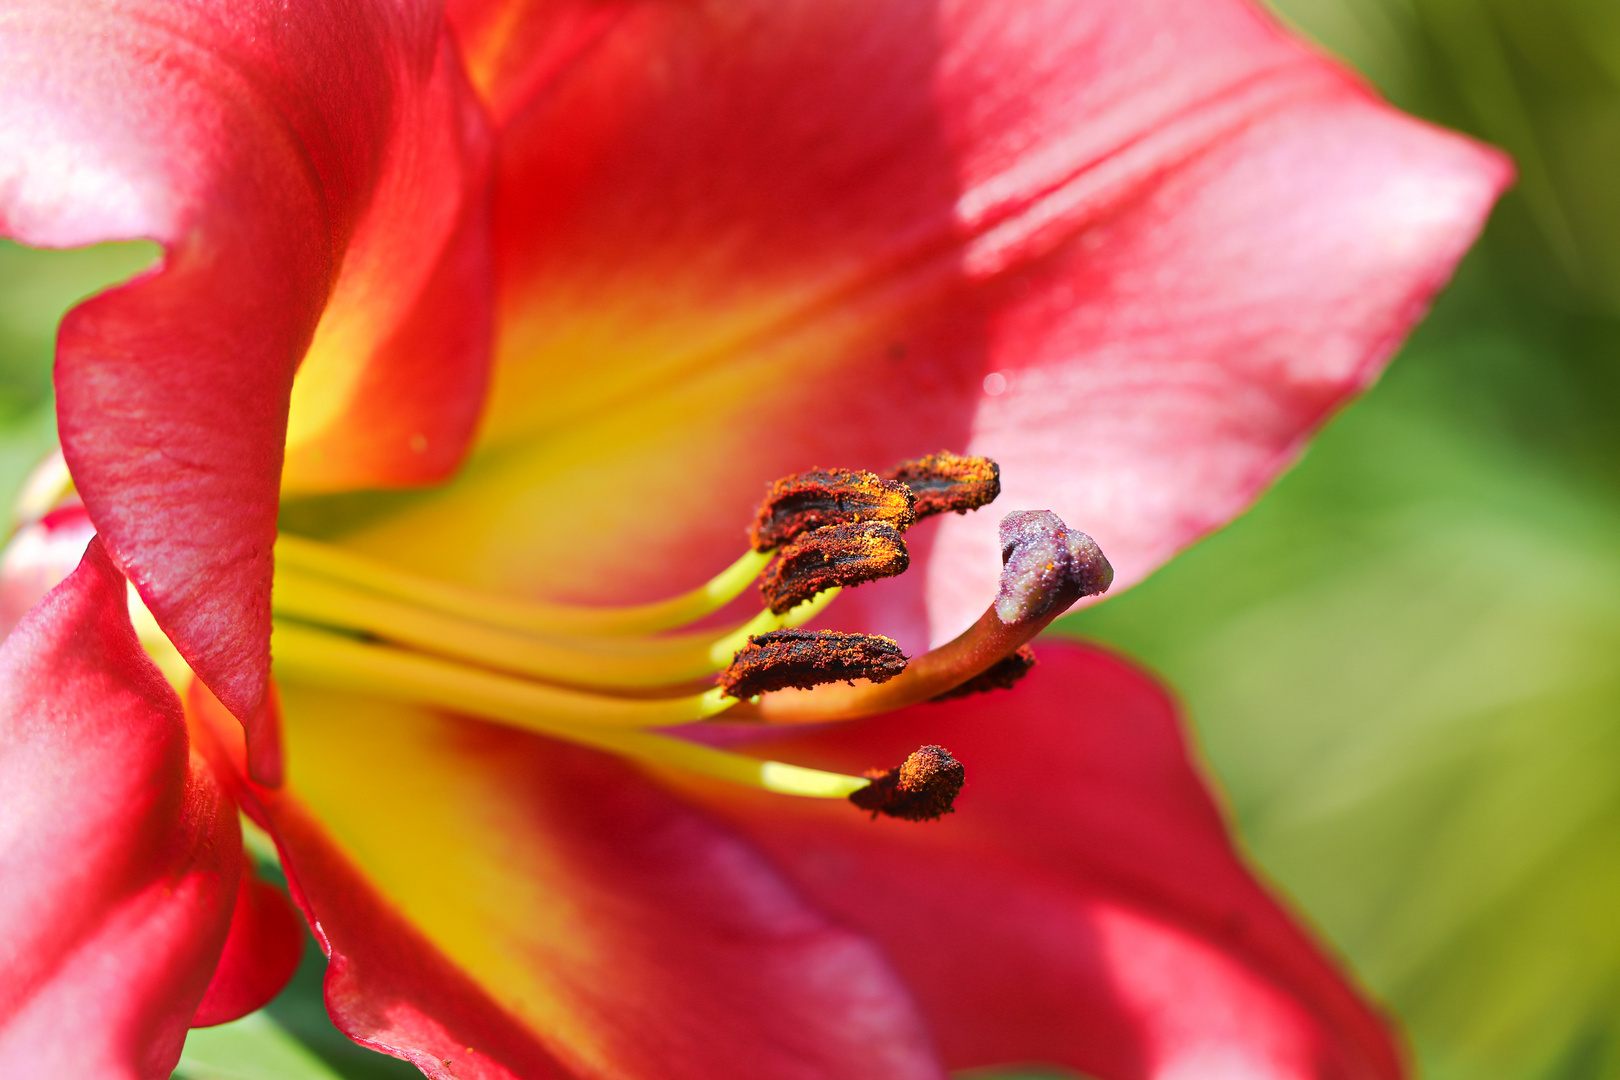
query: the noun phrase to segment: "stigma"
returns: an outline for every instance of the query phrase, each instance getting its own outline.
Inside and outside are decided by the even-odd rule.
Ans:
[[[952,812],[965,767],[940,746],[925,746],[896,766],[852,776],[756,758],[683,737],[679,729],[724,718],[758,724],[833,723],[915,704],[1010,689],[1035,665],[1027,641],[1077,600],[1106,590],[1113,572],[1095,542],[1047,511],[1016,511],[1000,521],[1003,567],[997,594],[977,622],[952,642],[912,658],[882,635],[804,626],[823,616],[840,592],[911,569],[905,534],[920,518],[978,511],[1000,493],[1000,470],[994,461],[942,451],[899,463],[885,475],[848,469],[815,469],[770,483],[746,535],[747,547],[734,563],[686,594],[626,608],[549,604],[492,596],[406,572],[312,539],[282,534],[276,549],[273,652],[277,677],[391,698],[529,730],[614,753],[655,769],[674,769],[790,795],[847,800],[876,818],[929,822]],[[756,615],[728,625],[712,625],[757,582],[764,603]]]

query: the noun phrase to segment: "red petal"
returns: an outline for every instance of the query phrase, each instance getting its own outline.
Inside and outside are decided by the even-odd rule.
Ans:
[[[799,1080],[903,1080],[941,1077],[907,993],[868,942],[805,906],[747,846],[613,759],[517,732],[384,703],[285,687],[290,790],[259,793],[301,903],[332,957],[326,997],[338,1025],[359,1041],[398,1054],[436,1077],[612,1076],[704,1080],[769,1077]]]
[[[502,297],[498,376],[481,452],[444,498],[356,538],[377,553],[488,587],[554,596],[645,599],[687,587],[731,560],[766,480],[814,465],[875,467],[946,446],[999,457],[1007,492],[996,509],[945,522],[934,567],[929,533],[916,534],[910,575],[857,590],[840,607],[890,600],[887,628],[904,615],[937,638],[959,632],[994,596],[1000,509],[1049,507],[1098,538],[1126,583],[1244,505],[1334,407],[1368,383],[1470,241],[1509,171],[1499,156],[1392,112],[1354,80],[1238,0],[1042,0],[1018,4],[791,0],[752,3],[618,4],[463,2],[456,7],[474,69],[504,122],[496,225]],[[1008,380],[999,397],[983,389],[990,372]]]
[[[258,878],[244,859],[243,872],[230,927],[218,967],[191,1022],[192,1027],[212,1026],[234,1020],[267,1004],[288,983],[297,968],[304,946],[304,929],[302,921],[281,890]]]
[[[203,996],[225,940],[240,869],[241,849],[235,811],[204,762],[191,756],[179,701],[139,646],[127,616],[125,583],[98,541],[92,541],[80,567],[28,614],[0,649],[0,882],[0,1073],[21,1077],[167,1078],[177,1060],[189,1021]]]
[[[1015,691],[920,707],[770,747],[771,756],[848,771],[895,764],[921,744],[944,744],[967,766],[967,782],[954,814],[935,824],[872,821],[848,807],[702,788],[696,794],[764,848],[796,885],[831,913],[878,939],[918,995],[953,1069],[1018,1061],[1054,1061],[1099,1077],[1397,1077],[1402,1059],[1382,1021],[1312,938],[1262,889],[1237,853],[1181,736],[1176,707],[1153,681],[1110,654],[1048,639],[1038,650],[1042,662]]]
[[[469,432],[483,383],[484,277],[478,207],[462,200],[481,188],[465,87],[433,4],[314,3],[133,1],[112,6],[30,0],[10,7],[0,30],[5,72],[0,108],[7,171],[0,187],[0,229],[28,243],[60,247],[112,238],[149,237],[165,244],[165,258],[154,271],[78,306],[60,326],[56,379],[62,448],[89,512],[113,554],[186,659],[240,718],[254,717],[263,698],[268,654],[271,557],[292,377],[331,295],[337,299],[333,369],[348,366],[361,393],[370,393],[380,366],[397,366],[414,377],[358,410],[363,421],[379,407],[399,412],[409,432],[385,429],[391,448],[372,447],[343,477],[396,482],[443,474]],[[361,452],[337,435],[344,455]]]

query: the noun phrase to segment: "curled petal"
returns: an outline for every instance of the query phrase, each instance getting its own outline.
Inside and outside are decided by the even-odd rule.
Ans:
[[[267,1004],[290,980],[297,968],[304,946],[304,928],[300,917],[280,890],[255,876],[248,860],[244,859],[243,872],[228,933],[219,964],[190,1023],[192,1027],[212,1026],[234,1020]]]
[[[394,384],[377,400],[410,428],[377,432],[388,444],[356,457],[365,479],[398,481],[442,474],[470,432],[483,382],[484,289],[477,120],[434,4],[133,1],[89,5],[22,0],[0,20],[0,231],[33,245],[67,246],[114,238],[148,237],[165,245],[162,261],[134,281],[85,302],[65,316],[59,333],[56,378],[62,449],[89,513],[112,554],[191,666],[243,720],[259,715],[267,676],[271,553],[294,373],[327,309],[316,367],[331,410],[373,390],[379,363],[437,375]],[[355,438],[306,411],[299,453],[347,452]]]
[[[236,813],[207,764],[190,753],[180,702],[138,644],[127,615],[125,582],[98,541],[92,541],[79,568],[32,610],[0,647],[0,878],[0,1076],[157,1080],[168,1077],[226,940],[242,857]]]

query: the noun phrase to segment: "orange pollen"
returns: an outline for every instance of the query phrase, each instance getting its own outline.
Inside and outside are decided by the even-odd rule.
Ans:
[[[909,567],[909,554],[903,537],[894,527],[880,520],[829,526],[804,533],[781,548],[774,564],[761,583],[761,591],[772,613],[780,614],[832,587],[851,587],[870,580],[899,575]]]
[[[962,456],[943,450],[938,453],[902,462],[887,473],[885,477],[907,485],[916,497],[915,511],[918,520],[950,511],[962,514],[988,504],[996,499],[1000,492],[999,465],[989,458]]]
[[[849,800],[861,809],[871,811],[874,821],[879,814],[911,821],[935,820],[954,811],[954,802],[965,781],[965,768],[943,747],[929,744],[912,753],[900,767],[884,770],[869,770],[866,775],[872,783],[848,795]]]
[[[729,696],[741,699],[788,688],[810,689],[827,683],[865,679],[877,684],[892,679],[904,670],[908,659],[892,639],[876,635],[792,629],[784,629],[753,636],[720,676],[720,686]]]
[[[1038,662],[1031,647],[1026,644],[999,660],[984,671],[953,688],[929,700],[938,702],[1001,690],[1011,689],[1029,673]]]
[[[781,545],[810,530],[847,523],[880,521],[901,532],[915,523],[915,497],[905,484],[883,479],[874,473],[840,469],[824,470],[818,469],[780,479],[770,486],[748,536],[755,551],[763,552]]]

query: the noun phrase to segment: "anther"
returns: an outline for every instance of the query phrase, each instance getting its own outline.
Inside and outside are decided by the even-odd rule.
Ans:
[[[946,450],[938,453],[902,462],[886,474],[886,478],[905,484],[916,497],[915,513],[918,520],[950,511],[962,514],[990,503],[1000,494],[999,465],[989,458],[961,456]]]
[[[770,486],[749,534],[754,551],[762,552],[781,545],[810,530],[840,524],[879,520],[902,532],[916,522],[914,494],[905,484],[879,477],[874,473],[834,469],[814,470],[780,479]]]
[[[802,534],[779,550],[777,559],[761,583],[761,591],[772,613],[780,614],[832,587],[851,587],[864,582],[902,574],[909,567],[909,554],[902,535],[892,526],[879,520],[842,525],[828,526]]]
[[[1113,569],[1094,540],[1084,533],[1069,528],[1051,511],[1014,511],[1001,520],[999,530],[1004,565],[994,609],[1003,624],[1014,625],[1043,617],[1060,603],[1065,608],[1080,598],[1104,592],[1113,580]]]
[[[865,679],[880,684],[902,673],[908,661],[896,642],[886,637],[865,634],[785,629],[753,636],[720,677],[719,684],[727,695],[741,699],[788,688],[809,689],[827,683]]]
[[[1027,675],[1037,663],[1033,650],[1026,644],[982,672],[959,685],[930,699],[935,703],[978,694],[1011,689]]]
[[[872,783],[848,795],[849,800],[861,809],[871,811],[874,820],[879,814],[911,821],[935,820],[954,810],[954,802],[964,783],[965,769],[943,746],[930,745],[913,752],[900,767],[886,770],[871,770],[866,774]]]

